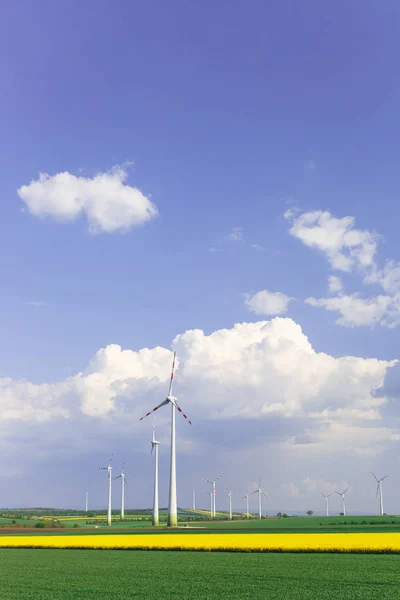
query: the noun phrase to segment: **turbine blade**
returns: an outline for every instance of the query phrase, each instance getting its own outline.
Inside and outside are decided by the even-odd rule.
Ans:
[[[378,480],[374,473],[371,471],[371,473],[376,480],[377,482]]]
[[[184,414],[182,410],[179,406],[176,400],[175,401],[175,405],[177,409],[188,422],[189,424],[193,424],[191,422],[185,413]]]
[[[223,477],[224,473],[222,473],[216,478],[215,482],[216,481]]]
[[[168,396],[171,396],[173,383],[175,366],[176,352],[175,350],[173,353],[173,359],[171,375],[170,381],[169,390]]]
[[[388,475],[384,476],[384,477],[380,479],[380,482],[387,478],[389,476]]]
[[[164,401],[154,408],[149,412],[147,413],[141,418],[138,420],[140,421],[152,414],[152,412],[154,412],[156,411],[163,406],[169,403],[169,401],[170,400],[166,399]]]

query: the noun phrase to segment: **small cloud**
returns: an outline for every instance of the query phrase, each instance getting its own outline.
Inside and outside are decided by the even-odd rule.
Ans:
[[[317,166],[315,161],[311,159],[307,161],[306,165],[309,170],[315,170]]]
[[[328,278],[329,292],[332,293],[340,293],[343,289],[343,284],[341,278],[337,276],[331,276]]]
[[[224,249],[220,248],[214,246],[210,246],[208,250],[210,253],[223,252],[223,250]]]
[[[28,301],[24,303],[27,305],[32,306],[36,308],[42,308],[47,306],[47,303],[44,301]]]
[[[260,251],[265,249],[262,245],[255,243],[253,244],[251,244],[251,246],[253,249],[260,250]]]
[[[286,313],[291,298],[279,292],[270,292],[266,290],[262,290],[252,295],[245,293],[245,304],[250,311],[258,315],[277,315]]]
[[[244,239],[243,232],[241,227],[233,227],[229,235],[227,237],[228,240],[233,241],[243,241]]]

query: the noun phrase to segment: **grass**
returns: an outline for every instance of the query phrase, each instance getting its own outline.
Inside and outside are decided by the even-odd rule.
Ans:
[[[1,600],[105,600],[130,599],[151,600],[155,598],[188,600],[225,599],[258,600],[272,598],[276,600],[330,600],[334,597],[344,600],[400,600],[400,556],[343,555],[241,554],[219,553],[157,552],[81,551],[65,550],[10,550],[0,550],[1,571],[0,576]]]

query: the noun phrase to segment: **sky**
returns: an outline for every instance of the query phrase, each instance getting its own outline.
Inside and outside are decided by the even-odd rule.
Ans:
[[[370,471],[385,479],[385,511],[399,513],[399,399],[400,253],[398,239],[400,184],[398,172],[400,77],[398,66],[400,11],[399,2],[288,0],[187,3],[182,0],[56,2],[23,0],[3,7],[0,22],[0,159],[2,164],[0,238],[0,396],[1,506],[83,507],[86,490],[91,508],[105,508],[107,496],[106,474],[98,470],[112,456],[116,474],[125,460],[128,507],[149,507],[152,495],[151,419],[137,420],[166,396],[174,348],[179,358],[174,391],[193,424],[180,420],[177,425],[178,506],[189,506],[195,488],[198,506],[209,507],[208,487],[201,480],[225,473],[218,486],[217,509],[229,507],[224,487],[241,488],[233,500],[234,510],[246,506],[242,497],[262,480],[266,511],[323,512],[325,494],[349,489],[347,512],[376,513],[376,484]],[[169,411],[158,412],[156,425],[160,448],[160,505],[167,505]],[[332,497],[331,511],[340,511],[340,496]],[[119,506],[119,487],[114,486],[114,507]]]

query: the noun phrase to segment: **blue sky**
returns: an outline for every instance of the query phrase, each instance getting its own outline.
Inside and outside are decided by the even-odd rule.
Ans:
[[[112,344],[136,351],[157,346],[169,349],[175,336],[196,328],[207,334],[242,323],[288,317],[300,326],[315,350],[334,357],[351,356],[389,361],[398,358],[398,288],[382,284],[385,261],[400,261],[396,229],[400,217],[398,163],[400,77],[397,66],[400,9],[397,2],[323,3],[317,1],[189,3],[175,0],[171,2],[40,2],[23,1],[6,7],[0,27],[0,140],[2,217],[0,221],[0,319],[2,338],[0,375],[8,379],[14,402],[29,403],[30,393],[14,382],[59,384],[85,370],[97,351]],[[120,165],[127,177],[121,185],[136,189],[157,208],[158,217],[124,231],[90,233],[84,212],[67,223],[59,215],[63,197],[58,187],[51,210],[33,213],[31,187],[24,201],[18,191],[46,172],[51,178],[63,172],[90,183],[100,173],[107,174]],[[22,459],[14,449],[22,443],[28,449],[42,439],[43,453],[29,460],[42,467],[56,448],[79,447],[88,473],[114,449],[119,416],[84,417],[74,408],[67,423],[58,416],[45,421],[4,417],[11,474]],[[331,251],[293,232],[303,214],[329,211],[326,228],[339,224],[328,219],[355,218],[348,230],[366,233],[376,246],[373,262],[366,267],[357,259],[348,271],[334,268]],[[363,471],[382,466],[394,450],[389,438],[397,435],[396,395],[399,390],[396,366],[388,368],[385,379],[391,395],[377,420],[352,418],[346,425],[364,430],[371,421],[374,429],[386,431],[378,450],[363,454]],[[220,427],[221,415],[207,416],[193,398],[193,411],[203,425],[192,435],[200,446],[181,458],[187,472],[202,474],[214,460],[206,448],[207,436]],[[283,461],[288,437],[302,433],[315,418],[307,411],[295,418],[285,412],[281,427],[266,417],[265,432],[281,431],[279,450]],[[243,299],[263,290],[290,296],[286,312],[254,314]],[[392,308],[356,324],[353,311],[345,326],[337,323],[345,303],[354,309],[355,292],[364,300],[387,303]],[[349,481],[360,466],[356,461],[343,475],[332,466],[332,477],[322,474],[323,465],[312,458],[302,480],[328,478],[331,486]],[[299,493],[291,498],[285,480],[273,506],[308,507],[314,490],[292,480]],[[253,414],[236,448],[254,464]],[[334,296],[341,308],[333,308],[326,282],[329,276],[342,277],[345,289]],[[31,480],[24,503],[45,503],[44,497]],[[193,379],[182,381],[182,402],[190,413]],[[81,492],[77,483],[67,495],[45,499],[60,504],[65,497],[72,506]],[[65,477],[73,471],[75,457],[58,457]],[[182,475],[182,504],[197,479]],[[141,432],[131,462],[144,463]],[[221,468],[228,472],[229,445],[221,446]],[[71,428],[85,438],[92,431],[85,446],[70,441]],[[237,414],[226,417],[225,430],[235,432]],[[203,348],[186,363],[201,364]],[[75,390],[67,401],[75,407],[81,395]],[[150,489],[145,468],[136,475]],[[132,391],[130,399],[140,413],[142,405]],[[104,423],[108,418],[110,439],[104,438]],[[333,466],[338,462],[335,448],[329,457]],[[211,351],[206,367],[211,369],[215,350]],[[17,505],[19,499],[9,495],[6,502]],[[330,406],[326,390],[320,404]],[[230,487],[246,486],[246,481],[234,481]],[[96,489],[99,474],[95,472],[91,485]],[[263,383],[266,396],[273,379]],[[304,302],[312,296],[319,306]],[[251,477],[257,481],[261,465]],[[126,448],[132,443],[127,432]],[[384,326],[389,311],[390,326]]]

